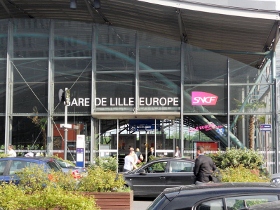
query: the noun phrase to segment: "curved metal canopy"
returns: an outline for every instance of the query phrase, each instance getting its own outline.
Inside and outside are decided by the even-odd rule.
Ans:
[[[145,31],[149,32],[175,40],[183,41],[195,46],[218,52],[246,64],[250,64],[257,60],[264,58],[264,53],[273,47],[273,42],[278,41],[279,23],[279,11],[270,10],[250,9],[212,5],[208,4],[183,0],[36,0],[0,0],[0,19],[15,18],[58,19],[91,22]],[[70,2],[72,2],[71,6],[77,9],[70,9]]]

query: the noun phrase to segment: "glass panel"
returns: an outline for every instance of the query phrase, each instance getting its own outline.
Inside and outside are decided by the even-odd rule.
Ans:
[[[233,115],[231,118],[231,130],[234,135],[247,147],[251,147],[257,150],[262,151],[262,153],[268,155],[267,150],[269,148],[273,148],[273,144],[269,139],[271,138],[271,134],[272,126],[270,122],[272,121],[272,116],[270,115],[257,115],[254,114],[250,115]],[[271,158],[270,155],[273,155],[272,153],[269,153],[269,156],[264,157],[266,158],[265,159]],[[246,126],[246,124],[248,129],[244,129]],[[264,128],[263,125],[267,125]]]
[[[230,108],[232,113],[236,112],[239,113],[267,113],[271,112],[271,93],[272,85],[248,85],[244,84],[244,85],[233,86],[233,84],[230,88],[230,92],[231,98]]]
[[[250,66],[249,66],[234,60],[230,59],[229,59],[230,79],[230,84],[255,83],[258,79],[259,81],[259,82],[264,84],[272,82],[270,80],[271,76],[270,75],[271,73],[270,68],[266,68],[265,70],[259,79],[258,78],[260,74],[262,71],[259,69],[252,67],[254,64],[253,62]],[[258,64],[256,63],[261,61],[257,60],[255,62],[255,66],[256,65]]]
[[[32,117],[26,117],[28,116],[24,117],[13,117],[12,120],[12,143],[14,146],[15,144],[17,149],[21,149],[28,148],[35,145],[38,145],[38,148],[42,148],[41,147],[45,148],[46,141],[47,123],[46,117],[40,115],[37,119]],[[32,123],[32,119],[36,119],[33,121]]]
[[[0,113],[5,113],[6,103],[6,85],[5,83],[3,84],[0,83]]]
[[[144,169],[146,173],[164,173],[168,172],[166,170],[167,162],[161,161],[163,162],[152,163],[154,164],[150,164],[146,167],[142,169]]]
[[[131,111],[135,106],[135,102],[134,98],[135,94],[135,87],[134,74],[115,73],[107,74],[101,74],[99,72],[96,76],[96,96],[95,103],[97,111]]]
[[[142,73],[140,75],[139,87],[140,93],[139,106],[139,111],[164,111],[162,110],[169,111],[179,111],[180,107],[180,71],[175,71],[171,73],[158,73],[160,72]]]
[[[184,83],[187,84],[225,84],[227,80],[228,58],[224,56],[190,45],[187,45],[185,52],[185,67],[184,72],[185,70]]]
[[[4,145],[5,143],[5,118],[4,116],[0,116],[0,143],[1,147],[0,149],[4,149],[5,148],[1,146]]]
[[[135,48],[135,37],[136,31],[132,30],[125,29],[103,25],[99,25],[97,29],[98,33],[97,59],[97,71],[135,71],[135,59],[136,55]]]
[[[47,95],[47,83],[29,83],[28,85],[23,83],[15,83],[13,89],[13,112],[16,113],[32,113],[34,109],[34,108],[40,113],[46,113],[47,111],[47,100],[48,102]]]
[[[214,115],[184,115],[184,124],[188,125],[189,129],[187,139],[189,139],[190,143],[192,143],[195,141],[216,141],[220,143],[219,147],[226,147],[228,142],[227,137],[227,116],[225,115]],[[232,141],[236,139],[234,137],[234,139]],[[192,146],[189,147],[192,148]]]
[[[185,86],[184,89],[184,112],[193,113],[209,114],[210,113],[227,113],[227,103],[228,97],[227,92],[227,88],[225,85],[221,85],[215,84],[217,85],[207,86]]]
[[[279,200],[277,195],[253,195],[251,196],[243,196],[237,197],[225,198],[226,206],[227,204],[227,210],[237,209],[241,209],[242,208],[247,207],[258,204],[263,203]]]
[[[68,112],[69,114],[74,113],[72,114],[85,113],[90,114],[91,112],[91,83],[89,82],[77,82],[70,90],[70,106],[68,106]],[[54,99],[55,107],[55,113],[65,113],[65,107],[64,103],[59,101],[59,91],[61,88],[64,92],[65,91],[65,87],[69,88],[74,84],[72,83],[55,83],[55,87],[54,89],[55,95]]]
[[[180,47],[181,43],[177,41],[172,40],[150,34],[149,33],[139,32],[138,36],[140,49],[139,52],[140,53],[139,58],[140,62],[139,67],[140,71],[145,70],[152,70],[156,71],[167,70],[180,70],[181,66],[180,65]]]
[[[54,61],[55,69],[54,73],[55,72],[54,76],[55,82],[68,82],[72,81],[73,83],[76,82],[87,81],[91,81],[91,59],[72,59],[70,60],[56,60]]]
[[[83,22],[68,21],[56,20],[54,25],[54,32],[55,36],[54,40],[55,44],[55,52],[54,52],[56,57],[91,57],[92,41],[91,42],[92,36],[92,24]]]
[[[91,142],[90,133],[91,133],[90,128],[90,116],[67,116],[67,123],[71,125],[71,127],[67,129],[67,160],[74,161],[76,161],[76,145],[77,135],[85,135],[85,161],[89,161],[90,155],[90,140]],[[65,124],[65,116],[63,117],[54,117],[53,136],[53,143],[54,155],[56,155],[59,157],[64,159],[64,151],[65,145],[64,141],[65,137],[65,130],[62,125]]]
[[[223,204],[222,199],[216,199],[218,200],[213,200],[209,201],[199,204],[199,206],[195,209],[200,210],[223,210]]]
[[[38,112],[47,112],[47,99],[48,65],[48,61],[39,60],[41,61],[35,60],[22,60],[20,61],[14,61],[15,66],[14,67],[14,81],[13,98],[13,111],[16,113],[32,113],[35,106],[36,106]]]
[[[47,59],[45,60],[37,60],[31,59],[33,60],[26,60],[14,61],[14,80],[15,84],[17,82],[35,82],[37,83],[48,82],[48,63]]]
[[[193,163],[189,162],[181,161],[171,161],[170,164],[169,172],[173,173],[176,172],[193,172],[193,165],[194,167]]]
[[[0,29],[1,33],[0,40],[0,58],[6,58],[7,54],[7,39],[8,27],[8,23],[9,19],[3,19],[5,20],[0,20]]]
[[[49,30],[50,20],[34,19],[15,19],[17,20],[13,21],[14,31],[13,35],[14,39],[13,41],[14,43],[14,57],[17,58],[44,57],[48,57],[49,35]]]
[[[4,161],[0,161],[0,175],[3,175],[6,165],[8,161],[6,160]]]
[[[67,87],[70,91],[70,105],[68,108],[68,113],[90,113],[91,101],[91,77],[92,73],[91,68],[91,59],[73,59],[71,60],[57,60],[53,63],[55,63],[55,74],[54,79],[55,83],[54,92],[58,95],[60,89],[65,90]],[[56,106],[55,112],[64,112],[65,109],[64,104],[59,102],[59,97],[54,97],[55,108]]]

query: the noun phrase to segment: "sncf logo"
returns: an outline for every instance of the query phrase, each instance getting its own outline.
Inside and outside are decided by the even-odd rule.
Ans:
[[[210,93],[204,92],[203,92],[196,91],[192,92],[192,105],[196,106],[199,105],[216,105],[216,103],[218,98],[219,97],[215,95]]]

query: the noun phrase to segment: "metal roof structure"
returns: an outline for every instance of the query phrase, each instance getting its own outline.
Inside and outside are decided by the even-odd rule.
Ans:
[[[273,43],[278,41],[279,25],[280,18],[279,15],[280,11],[268,9],[264,10],[256,8],[240,8],[235,6],[215,5],[184,0],[70,0],[0,0],[0,19],[13,18],[59,19],[67,20],[91,22],[101,24],[105,24],[144,31],[175,40],[187,42],[189,44],[222,54],[249,65],[255,61],[264,58],[265,52],[270,50],[273,46]],[[260,61],[257,66],[261,65]]]

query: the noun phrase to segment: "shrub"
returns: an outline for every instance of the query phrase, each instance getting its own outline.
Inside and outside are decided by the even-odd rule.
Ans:
[[[100,167],[96,166],[95,167],[89,168],[88,171],[88,175],[82,178],[81,179],[78,185],[78,189],[76,189],[80,191],[99,192],[117,192],[126,191],[130,190],[125,187],[125,182],[121,174],[116,174],[116,171],[106,170]]]
[[[222,182],[269,182],[269,178],[265,177],[266,176],[261,176],[250,169],[245,168],[243,165],[240,165],[236,167],[230,167],[220,170],[219,173]]]
[[[115,171],[116,173],[118,166],[118,162],[116,157],[97,157],[97,159],[96,157],[94,161],[95,163],[95,164],[90,166],[90,168],[99,167],[106,171]]]
[[[227,148],[225,152],[219,151],[215,155],[215,153],[208,155],[212,158],[216,165],[219,169],[223,169],[231,167],[237,167],[241,165],[248,169],[260,169],[264,163],[264,159],[263,156],[256,151],[252,149],[239,149],[233,148],[229,149]]]

